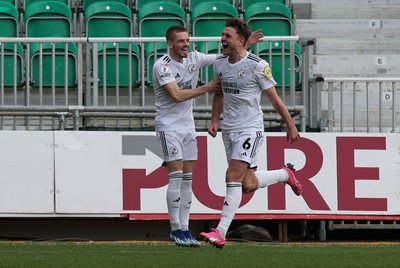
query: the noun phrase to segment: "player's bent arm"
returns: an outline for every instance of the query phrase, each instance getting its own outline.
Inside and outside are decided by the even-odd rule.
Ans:
[[[277,93],[275,87],[273,87],[266,90],[265,91],[271,103],[274,108],[282,118],[287,126],[287,135],[288,141],[289,139],[291,143],[297,141],[300,137],[296,126],[287,108]]]
[[[220,88],[214,92],[214,94],[212,106],[212,112],[211,123],[213,123],[218,124],[220,116],[222,112],[224,101],[224,96],[221,89]]]
[[[198,87],[194,89],[180,89],[177,83],[174,81],[163,85],[163,89],[167,92],[174,102],[177,103],[191,99],[192,99],[207,92],[211,92],[214,91],[217,86],[213,81],[205,85]]]

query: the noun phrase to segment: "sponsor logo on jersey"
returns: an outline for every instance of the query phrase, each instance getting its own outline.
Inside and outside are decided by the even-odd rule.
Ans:
[[[266,66],[263,71],[264,74],[268,79],[272,78],[272,74],[271,69],[269,66]]]
[[[222,90],[224,93],[235,94],[240,94],[240,89],[238,88],[238,84],[235,82],[221,82]]]

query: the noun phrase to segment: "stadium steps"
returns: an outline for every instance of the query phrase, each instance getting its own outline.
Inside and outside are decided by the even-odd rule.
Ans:
[[[312,70],[313,75],[328,77],[342,76],[346,77],[359,76],[375,77],[380,76],[400,76],[400,70],[397,63],[399,59],[400,43],[397,37],[400,33],[400,20],[398,16],[400,12],[400,2],[396,0],[346,0],[329,1],[325,0],[292,0],[292,4],[295,15],[295,35],[299,36],[304,40],[315,40],[315,46]]]

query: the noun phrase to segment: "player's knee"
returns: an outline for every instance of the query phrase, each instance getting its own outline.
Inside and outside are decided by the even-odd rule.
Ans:
[[[243,184],[242,187],[242,193],[247,194],[248,194],[255,191],[257,189],[254,186],[254,185]]]
[[[252,192],[250,189],[243,187],[242,189],[242,193],[247,194],[248,194]]]

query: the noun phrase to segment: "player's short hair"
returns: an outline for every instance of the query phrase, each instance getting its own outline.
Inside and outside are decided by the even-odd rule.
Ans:
[[[226,22],[226,27],[231,27],[236,29],[236,31],[238,34],[239,35],[245,39],[245,41],[246,43],[251,34],[251,31],[249,27],[246,22],[240,19],[236,18],[228,18]]]
[[[174,40],[176,33],[183,32],[187,32],[187,29],[185,27],[179,26],[171,26],[166,32],[166,40],[170,42],[172,42]]]

